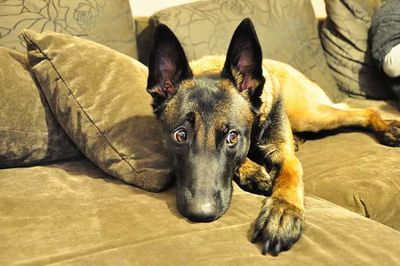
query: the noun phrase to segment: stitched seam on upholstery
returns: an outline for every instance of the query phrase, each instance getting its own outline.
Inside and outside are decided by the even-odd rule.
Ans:
[[[68,90],[70,94],[78,106],[89,120],[95,127],[99,134],[101,135],[114,151],[121,159],[123,161],[139,176],[143,179],[142,181],[144,185],[145,183],[146,178],[133,167],[116,149],[107,138],[96,124],[85,110],[81,105],[72,92],[69,84],[64,80],[62,76],[49,57],[42,50],[39,46],[32,42],[32,41],[24,32],[23,34],[40,52],[49,62],[53,68]]]
[[[23,133],[35,135],[39,135],[44,136],[49,134],[46,132],[33,132],[22,130],[14,129],[4,128],[0,128],[0,131],[5,131],[3,132],[9,131]]]
[[[365,217],[369,218],[371,217],[369,211],[368,211],[366,203],[360,198],[359,199],[359,200],[363,208],[364,214]]]

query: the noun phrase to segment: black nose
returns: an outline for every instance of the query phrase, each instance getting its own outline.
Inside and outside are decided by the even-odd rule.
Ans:
[[[197,222],[208,222],[212,221],[216,219],[218,215],[218,211],[217,208],[210,203],[206,203],[198,204],[194,203],[187,206],[186,217],[192,221]]]

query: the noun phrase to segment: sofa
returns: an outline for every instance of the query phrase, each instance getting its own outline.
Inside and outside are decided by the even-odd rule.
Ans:
[[[354,21],[364,20],[364,31],[368,30],[367,8],[379,6],[379,1],[326,0],[328,17],[319,27],[309,0],[201,1],[163,10],[148,18],[131,18],[128,1],[76,1],[26,1],[13,5],[3,1],[0,5],[4,19],[0,19],[0,45],[5,47],[0,52],[0,157],[0,265],[250,265],[274,264],[279,265],[400,265],[400,148],[381,146],[368,131],[355,128],[303,134],[305,142],[300,144],[297,153],[304,170],[306,218],[303,235],[291,249],[275,257],[261,254],[261,243],[251,244],[252,229],[265,197],[245,192],[235,184],[230,207],[222,217],[210,223],[194,223],[181,216],[176,208],[175,189],[167,160],[158,137],[159,129],[151,113],[150,98],[145,91],[147,61],[155,26],[160,23],[168,25],[180,39],[189,58],[194,59],[211,54],[224,54],[234,28],[243,17],[252,17],[262,46],[264,56],[291,64],[320,86],[334,102],[342,101],[355,107],[377,109],[385,119],[400,119],[400,113],[388,95],[374,92],[374,88],[363,89],[363,74],[378,81],[380,76],[371,77],[372,66],[368,61],[368,40],[354,42],[363,47],[351,55],[362,57],[362,61],[353,59],[351,65],[342,62],[350,57],[330,51],[333,36],[345,36],[331,33],[343,29],[338,11],[342,8],[356,8],[358,12],[347,12],[354,15]],[[346,88],[346,81],[350,81],[352,86]]]

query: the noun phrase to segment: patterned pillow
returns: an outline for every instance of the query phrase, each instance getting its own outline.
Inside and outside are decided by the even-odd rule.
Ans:
[[[236,0],[216,0],[214,1],[201,1],[163,10],[155,14],[151,20],[151,24],[163,23],[169,26],[176,34],[183,45],[189,59],[196,59],[206,55],[215,54],[225,54],[234,30],[243,18],[250,17],[255,25],[262,48],[264,57],[282,61],[290,64],[301,71],[309,78],[321,86],[333,100],[341,100],[343,95],[338,89],[325,60],[318,35],[316,18],[310,1],[298,0],[263,1],[259,0],[242,1]],[[142,62],[147,62],[149,43],[142,43],[138,40],[139,53]]]
[[[59,32],[81,37],[95,41],[128,55],[137,58],[137,54],[135,36],[135,30],[128,1],[124,0],[44,0],[26,0],[24,1],[6,0],[0,2],[0,45],[20,51],[26,51],[25,44],[20,34],[21,30],[28,28],[39,32],[50,31]]]
[[[371,56],[371,48],[368,39],[368,33],[372,17],[382,0],[326,0],[326,4],[328,17],[324,22],[321,32],[321,39],[327,61],[340,90],[352,95],[372,98],[383,99],[388,98],[392,95],[385,88],[383,79],[377,71]]]

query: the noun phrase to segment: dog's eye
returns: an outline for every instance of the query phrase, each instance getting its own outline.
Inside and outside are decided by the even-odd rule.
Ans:
[[[227,144],[231,147],[235,146],[237,143],[239,139],[239,132],[235,130],[230,130],[228,134],[226,140]]]
[[[175,140],[176,141],[180,143],[183,143],[187,141],[187,133],[185,129],[183,128],[178,128],[174,133],[173,135]]]

